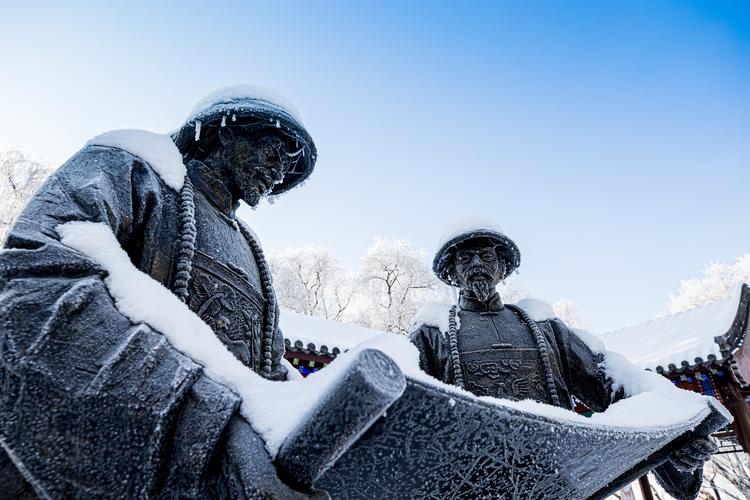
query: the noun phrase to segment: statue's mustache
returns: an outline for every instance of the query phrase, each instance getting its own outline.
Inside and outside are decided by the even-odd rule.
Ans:
[[[469,269],[466,273],[466,277],[470,279],[478,276],[481,277],[490,278],[491,276],[489,272],[485,269],[481,267],[475,267]]]

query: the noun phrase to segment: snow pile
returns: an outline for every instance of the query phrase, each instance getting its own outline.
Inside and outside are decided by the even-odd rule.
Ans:
[[[544,301],[532,298],[526,298],[519,301],[516,305],[528,313],[532,320],[539,322],[557,318],[551,305]]]
[[[341,356],[327,368],[303,380],[284,382],[274,382],[262,378],[235,358],[215,335],[211,328],[165,287],[134,267],[125,251],[121,248],[109,227],[98,223],[74,221],[56,227],[62,243],[90,257],[109,272],[104,281],[119,311],[135,323],[145,323],[165,336],[173,347],[203,366],[206,375],[228,387],[242,398],[240,412],[264,439],[270,454],[274,457],[286,436],[305,418],[339,375],[349,364],[353,356]]]
[[[141,158],[150,165],[168,186],[177,191],[182,188],[186,174],[186,168],[183,163],[181,155],[170,136],[137,129],[124,129],[109,131],[97,136],[89,141],[85,146],[105,146],[119,148]]]
[[[417,311],[410,329],[410,333],[415,331],[422,326],[429,326],[437,328],[444,334],[447,334],[449,329],[449,318],[450,310],[453,305],[448,303],[431,302],[427,302]],[[456,313],[456,327],[460,329],[460,322],[459,315]]]
[[[468,218],[455,221],[447,226],[441,235],[435,248],[439,250],[446,244],[452,240],[462,235],[478,231],[490,230],[506,235],[502,228],[492,221],[480,218]]]
[[[265,86],[243,84],[220,88],[209,94],[196,103],[186,119],[186,124],[216,111],[222,112],[236,110],[241,101],[251,100],[264,101],[272,104],[280,108],[293,117],[301,124],[303,123],[299,112],[295,105],[288,99],[274,90]]]
[[[602,334],[599,338],[605,343],[608,349],[621,353],[641,367],[653,369],[661,365],[666,371],[670,363],[680,368],[683,360],[693,366],[696,362],[696,357],[706,361],[709,355],[714,355],[720,362],[723,358],[720,349],[713,338],[725,335],[730,329],[738,312],[742,287],[738,286],[734,294],[725,299],[680,313],[660,318],[641,324]]]
[[[342,351],[347,350],[358,344],[383,333],[380,331],[344,323],[301,314],[285,309],[280,314],[279,326],[285,337],[292,342],[299,340],[306,346],[311,343],[318,347],[324,345],[331,349],[336,346]]]

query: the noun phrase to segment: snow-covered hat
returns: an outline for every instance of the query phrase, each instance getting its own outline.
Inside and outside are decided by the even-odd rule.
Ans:
[[[315,144],[307,131],[295,106],[284,97],[269,89],[263,87],[247,85],[237,85],[220,89],[208,95],[196,104],[181,127],[172,134],[172,138],[183,155],[192,148],[200,146],[201,140],[208,141],[215,135],[220,127],[228,126],[237,121],[243,124],[257,125],[259,130],[275,133],[288,141],[294,155],[292,168],[286,173],[282,182],[274,186],[271,194],[277,195],[294,187],[306,179],[313,171],[317,155]]]
[[[453,286],[459,286],[453,276],[454,261],[452,257],[457,245],[476,239],[488,239],[495,248],[498,257],[505,262],[505,272],[501,279],[507,278],[520,264],[520,252],[515,242],[505,235],[502,229],[494,223],[484,220],[472,220],[459,222],[447,228],[440,240],[433,262],[432,268],[437,277],[446,284]]]

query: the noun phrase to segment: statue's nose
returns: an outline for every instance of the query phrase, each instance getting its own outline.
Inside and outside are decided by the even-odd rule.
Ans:
[[[472,259],[470,264],[473,266],[477,264],[482,265],[483,265],[483,262],[480,256],[478,255],[474,255],[474,256]]]

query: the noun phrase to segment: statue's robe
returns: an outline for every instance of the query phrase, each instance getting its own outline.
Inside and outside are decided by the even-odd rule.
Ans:
[[[206,376],[201,366],[169,345],[163,335],[144,324],[134,324],[118,311],[104,282],[107,272],[86,256],[62,244],[55,227],[69,221],[87,221],[107,224],[138,269],[171,290],[176,274],[175,264],[180,245],[179,196],[142,158],[114,147],[87,146],[56,171],[27,205],[10,232],[0,256],[0,400],[0,483],[4,492],[52,498],[193,498],[257,496],[270,491],[283,491],[261,439],[238,413],[239,398],[229,389]],[[188,306],[204,319],[237,358],[257,372],[259,363],[258,342],[265,315],[257,263],[234,218],[229,196],[214,186],[202,163],[189,167],[195,193],[196,249],[189,286]],[[276,328],[272,353],[272,379],[284,380],[283,337]]]
[[[539,358],[539,350],[531,329],[513,309],[503,305],[497,292],[486,304],[461,292],[458,305],[458,348],[465,388],[476,395],[497,397],[514,400],[530,399],[551,404],[545,381],[546,376]],[[535,322],[544,335],[552,374],[560,405],[570,410],[574,409],[573,396],[595,412],[605,411],[609,405],[624,397],[623,389],[613,390],[617,382],[607,377],[601,366],[603,355],[593,352],[581,338],[557,318]],[[414,324],[410,338],[420,353],[420,367],[429,375],[448,384],[455,384],[455,374],[449,336],[435,325]],[[698,493],[702,480],[702,470],[689,474],[680,472],[668,462],[653,471],[659,481],[669,493],[678,498],[694,498]]]

